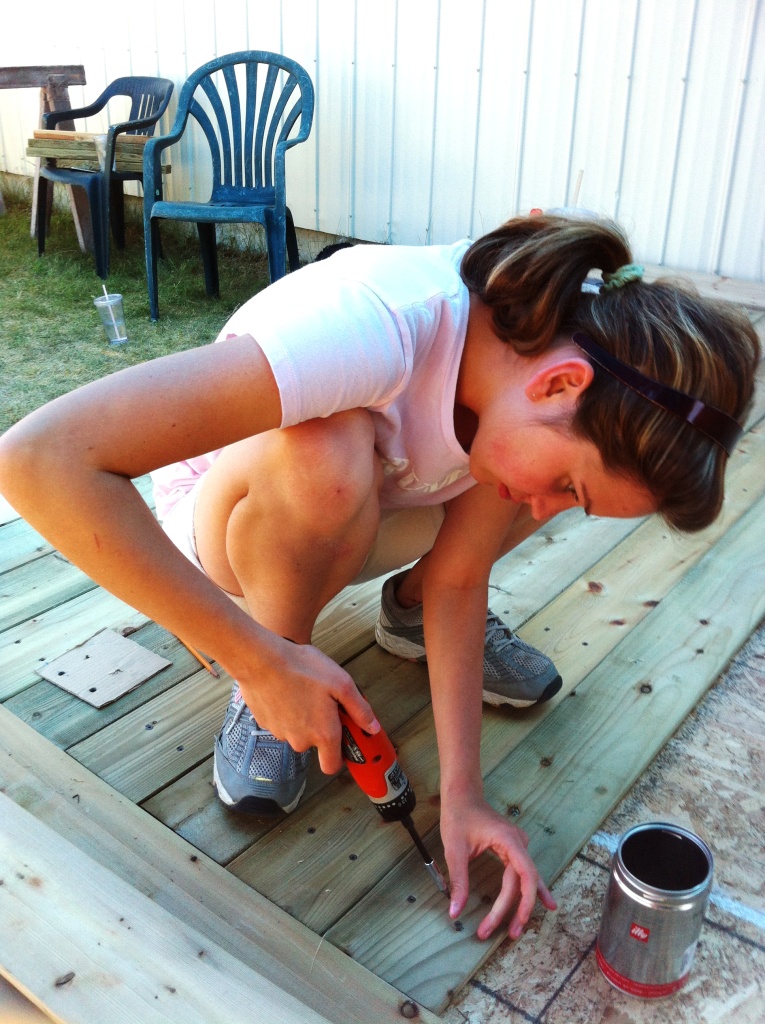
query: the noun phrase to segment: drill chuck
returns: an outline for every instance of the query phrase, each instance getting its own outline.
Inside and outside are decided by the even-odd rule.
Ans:
[[[370,798],[383,820],[387,822],[400,821],[409,815],[416,805],[416,797],[411,786],[404,775],[405,787],[401,790],[383,799]],[[393,767],[401,770],[397,761]]]

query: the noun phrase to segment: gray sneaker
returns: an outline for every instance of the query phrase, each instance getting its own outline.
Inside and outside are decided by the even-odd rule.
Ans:
[[[520,709],[547,701],[561,689],[562,681],[553,663],[543,654],[514,635],[498,616],[488,610],[485,639],[483,670],[483,701],[493,705],[507,704]],[[376,640],[384,649],[397,656],[420,662],[427,660],[424,642],[422,605],[404,609],[395,599],[395,588],[400,576],[388,578],[383,587],[380,613],[375,630]]]
[[[215,738],[213,782],[220,800],[232,811],[270,817],[282,811],[288,813],[295,809],[304,791],[311,752],[297,753],[284,741],[277,740],[272,733],[260,728],[242,697],[239,688],[235,683],[220,734]]]

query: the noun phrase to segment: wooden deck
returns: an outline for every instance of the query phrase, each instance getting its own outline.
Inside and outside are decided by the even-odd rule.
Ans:
[[[5,506],[0,518],[0,972],[53,1016],[67,1022],[179,1020],[205,1022],[262,1019],[369,1024],[414,1017],[432,1022],[497,945],[477,941],[473,933],[497,884],[498,866],[488,858],[473,866],[471,903],[456,928],[403,828],[384,824],[346,774],[327,780],[315,768],[298,811],[276,823],[251,822],[225,812],[212,789],[212,742],[227,703],[231,680],[207,674],[175,638],[93,584]],[[765,392],[762,386],[745,435],[730,463],[725,511],[711,528],[692,537],[675,537],[657,518],[627,521],[587,519],[577,509],[560,517],[495,567],[489,602],[523,637],[553,656],[565,681],[561,693],[545,707],[521,712],[485,708],[482,760],[488,798],[529,832],[533,854],[548,882],[557,877],[678,727],[765,614]],[[415,822],[439,860],[437,759],[426,668],[391,657],[373,643],[380,581],[346,591],[323,613],[314,642],[349,670],[391,735],[418,796]],[[123,631],[173,664],[113,704],[98,711],[40,678],[34,669],[106,628]]]

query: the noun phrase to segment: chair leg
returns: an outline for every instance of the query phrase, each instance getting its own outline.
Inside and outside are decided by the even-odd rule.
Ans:
[[[117,248],[121,250],[125,248],[125,226],[124,203],[124,186],[122,181],[113,179],[110,183],[110,214],[112,237]]]
[[[157,258],[157,249],[159,237],[159,221],[145,215],[144,220],[144,233],[146,264],[147,282],[151,321],[156,322],[159,318],[158,295]]]
[[[290,272],[300,269],[300,261],[295,228],[293,218],[290,209],[286,207],[286,243]]]
[[[45,239],[47,223],[48,195],[49,181],[40,174],[37,185],[36,222],[36,231],[38,247],[38,256],[43,256],[45,249]]]
[[[203,264],[206,292],[209,297],[219,297],[219,281],[216,238],[216,227],[214,223],[201,222],[197,224]]]
[[[94,254],[97,276],[103,280],[107,279],[109,275],[109,197],[103,194],[102,179],[93,176],[86,187],[88,197],[92,228]]]
[[[271,283],[285,276],[286,272],[286,216],[283,210],[276,213],[266,210],[265,223],[268,251],[269,273]]]

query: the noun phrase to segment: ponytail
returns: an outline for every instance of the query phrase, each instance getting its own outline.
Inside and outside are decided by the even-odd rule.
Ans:
[[[530,356],[542,352],[550,345],[581,302],[581,285],[593,267],[609,273],[632,261],[629,246],[620,228],[611,222],[542,215],[515,218],[472,244],[463,259],[461,273],[466,286],[492,309],[494,330],[502,340],[510,342],[519,353]]]

